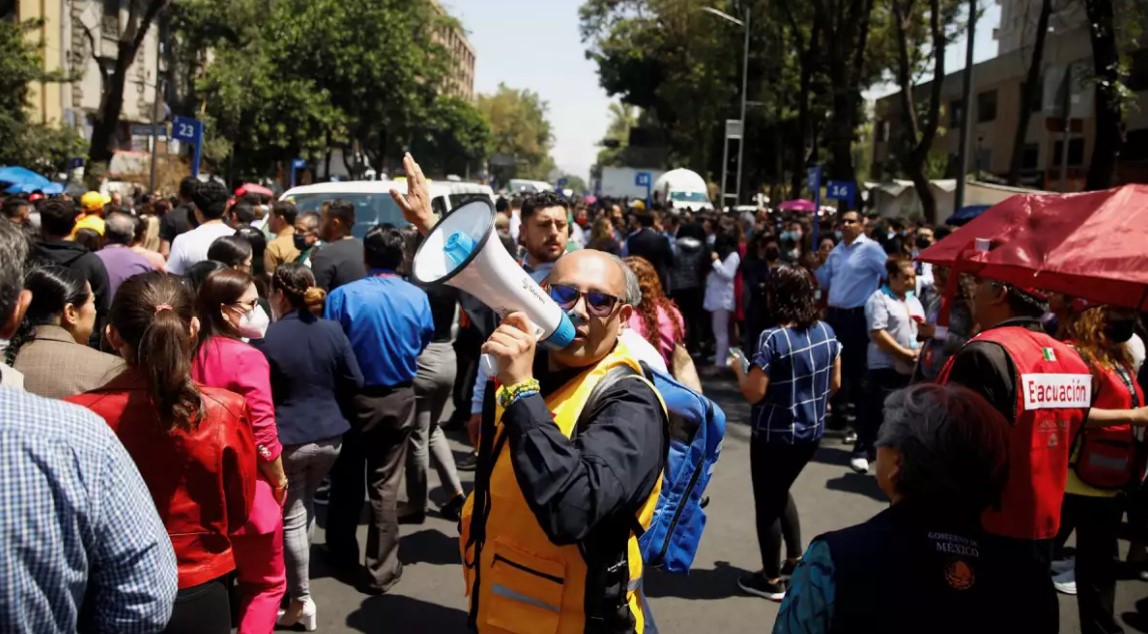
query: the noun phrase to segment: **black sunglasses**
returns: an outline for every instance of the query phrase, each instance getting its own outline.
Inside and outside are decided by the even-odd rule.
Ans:
[[[584,292],[580,290],[569,286],[556,284],[548,284],[548,291],[551,298],[565,311],[569,311],[576,305],[580,298],[585,297],[588,314],[598,317],[608,317],[622,300],[618,297],[595,291]]]

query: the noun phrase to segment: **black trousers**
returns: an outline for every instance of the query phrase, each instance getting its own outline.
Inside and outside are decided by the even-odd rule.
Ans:
[[[685,327],[685,343],[687,350],[691,353],[699,353],[701,345],[706,339],[711,330],[708,326],[707,314],[703,308],[704,298],[704,287],[679,289],[672,292],[671,297],[681,312]]]
[[[883,420],[885,399],[892,393],[909,385],[911,376],[901,374],[890,368],[868,370],[865,388],[865,395],[857,421],[857,441],[854,447],[853,456],[866,458],[872,460],[875,456],[875,443]]]
[[[472,326],[460,329],[454,345],[456,360],[456,378],[452,390],[453,411],[452,422],[462,424],[469,418],[470,414],[474,383],[481,354],[480,349],[484,341],[481,332]]]
[[[343,447],[332,470],[326,534],[327,545],[336,566],[343,570],[354,570],[358,568],[359,552],[356,531],[365,496],[369,498],[371,515],[366,548],[366,564],[370,584],[383,591],[389,590],[401,577],[402,565],[398,557],[399,533],[397,506],[399,487],[404,469],[408,439],[415,426],[415,394],[412,386],[397,388],[366,388],[352,400],[352,429],[344,435]]]
[[[827,312],[827,322],[833,329],[837,339],[842,345],[842,388],[831,398],[832,416],[829,423],[832,428],[843,429],[846,425],[844,417],[849,408],[860,418],[859,406],[863,401],[865,375],[867,370],[867,349],[869,341],[867,326],[863,308],[841,309],[830,307]]]
[[[231,615],[228,590],[227,577],[222,577],[199,585],[181,589],[177,592],[171,618],[163,632],[167,634],[231,634]]]
[[[1071,519],[1076,531],[1075,577],[1081,634],[1120,634],[1124,631],[1115,618],[1114,605],[1117,569],[1118,534],[1125,501],[1120,497],[1101,497],[1066,494],[1063,502],[1062,517]]]
[[[779,577],[781,568],[780,553],[782,542],[781,518],[788,510],[791,515],[789,526],[793,540],[789,545],[787,555],[794,559],[793,551],[800,553],[800,524],[790,491],[792,485],[818,448],[820,441],[806,442],[793,445],[766,442],[764,434],[755,434],[751,440],[750,451],[751,476],[754,496],[756,528],[764,575],[771,580]]]

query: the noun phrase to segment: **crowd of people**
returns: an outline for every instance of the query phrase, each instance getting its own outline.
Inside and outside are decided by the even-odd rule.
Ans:
[[[733,378],[751,407],[750,471],[761,569],[737,582],[746,593],[782,602],[775,632],[912,631],[939,608],[956,618],[929,631],[968,631],[996,618],[1020,631],[1057,631],[1056,589],[1077,594],[1083,632],[1120,632],[1113,613],[1118,529],[1125,513],[1136,532],[1131,556],[1146,560],[1143,473],[1133,429],[1148,423],[1142,392],[1144,349],[1136,312],[961,274],[913,260],[948,230],[845,211],[833,217],[674,211],[656,203],[570,199],[548,192],[502,197],[494,204],[496,237],[575,324],[575,340],[560,351],[538,349],[526,314],[500,315],[457,288],[413,282],[412,259],[435,221],[422,169],[407,156],[408,194],[392,193],[406,222],[373,226],[356,238],[356,205],[333,198],[317,213],[300,213],[291,202],[232,195],[220,182],[186,179],[172,201],[146,197],[129,203],[99,194],[4,200],[0,234],[0,380],[1,482],[9,493],[0,630],[228,633],[235,611],[240,634],[264,634],[278,625],[316,629],[318,608],[308,581],[316,504],[326,504],[326,553],[337,578],[367,595],[385,594],[401,581],[400,525],[423,523],[430,512],[457,522],[470,625],[480,631],[657,632],[642,586],[643,565],[637,543],[657,504],[672,426],[664,402],[645,374],[650,367],[701,390],[697,376]],[[793,485],[829,432],[852,444],[851,470],[874,475],[893,505],[869,522],[803,542]],[[474,452],[456,461],[443,428],[466,429]],[[427,477],[432,464],[445,491],[433,510]],[[370,519],[362,551],[355,535],[366,500]],[[469,497],[458,474],[476,471]],[[497,360],[491,377],[483,353]]]

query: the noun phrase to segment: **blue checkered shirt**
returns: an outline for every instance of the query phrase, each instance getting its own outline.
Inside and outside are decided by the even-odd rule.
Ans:
[[[0,632],[99,632],[140,633],[161,631],[169,621],[177,589],[177,567],[174,553],[149,491],[131,458],[104,420],[82,408],[7,388],[0,389]]]

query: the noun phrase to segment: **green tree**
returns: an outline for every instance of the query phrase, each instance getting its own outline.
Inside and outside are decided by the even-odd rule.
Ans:
[[[63,170],[68,159],[78,155],[83,149],[84,140],[72,128],[31,123],[28,116],[29,83],[35,81],[59,81],[64,78],[58,73],[43,72],[41,61],[42,42],[30,42],[27,35],[42,26],[39,21],[14,22],[7,19],[0,19],[0,82],[0,165],[20,165],[44,173],[51,173]]]
[[[564,174],[561,178],[566,179],[566,183],[565,188],[572,190],[575,195],[583,194],[589,191],[589,190],[584,179],[579,176],[570,174]]]
[[[914,183],[926,221],[934,224],[937,220],[936,200],[930,188],[926,168],[933,142],[937,137],[942,109],[942,90],[945,71],[946,25],[952,22],[952,9],[946,10],[941,0],[928,0],[927,7],[928,20],[927,33],[929,49],[919,42],[920,11],[925,3],[920,0],[890,0],[897,36],[898,59],[896,77],[901,88],[900,95],[906,154],[904,168]],[[914,80],[921,67],[928,67],[936,79],[929,84],[928,102],[922,107],[917,103],[914,88]],[[967,107],[961,116],[969,116]]]
[[[457,97],[441,97],[433,103],[427,117],[416,130],[411,148],[425,169],[432,173],[464,175],[489,155],[492,142],[492,132],[490,124],[474,103]]]
[[[492,135],[492,150],[491,172],[499,182],[504,183],[510,178],[516,177],[543,180],[547,179],[555,165],[550,153],[553,143],[552,127],[547,117],[547,105],[537,93],[527,89],[517,90],[500,83],[498,90],[492,95],[480,95],[477,104],[479,110],[490,124]]]
[[[639,109],[621,102],[613,102],[609,104],[610,121],[607,131],[602,143],[603,148],[599,152],[597,159],[597,166],[622,166],[622,153],[629,144],[630,129],[638,125]]]
[[[112,158],[114,151],[113,143],[123,106],[124,92],[129,70],[152,25],[161,11],[167,8],[171,0],[133,0],[128,3],[128,15],[126,27],[116,35],[116,53],[114,57],[103,57],[101,48],[91,30],[80,23],[88,43],[89,53],[95,60],[100,71],[102,84],[101,103],[95,119],[88,154],[90,164],[105,164]]]

